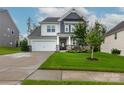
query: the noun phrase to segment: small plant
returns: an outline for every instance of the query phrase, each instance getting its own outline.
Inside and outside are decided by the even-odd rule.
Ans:
[[[25,51],[25,52],[29,51],[28,43],[27,39],[25,39],[20,42],[21,51]]]
[[[69,50],[66,52],[71,53],[78,53],[80,51],[78,50]]]
[[[88,57],[87,60],[95,61],[99,61],[97,60],[99,59],[95,58]]]
[[[85,49],[83,50],[69,50],[66,52],[71,53],[87,53],[89,51]]]
[[[121,52],[121,50],[116,49],[112,49],[111,53],[114,54],[115,54],[119,55]]]

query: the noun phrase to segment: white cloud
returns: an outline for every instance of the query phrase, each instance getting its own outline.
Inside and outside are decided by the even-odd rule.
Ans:
[[[88,20],[90,26],[94,25],[95,21],[97,20],[107,27],[108,30],[112,28],[112,27],[116,25],[120,22],[123,21],[124,15],[118,14],[114,13],[116,14],[107,13],[109,14],[104,14],[102,17],[98,18],[96,14],[93,12],[88,10],[88,9],[81,7],[77,7],[79,8],[75,8],[81,13],[82,13],[83,16],[86,17],[87,21]],[[55,17],[59,17],[61,16],[71,8],[60,8],[52,7],[54,8],[48,7],[50,8],[38,8],[38,12],[39,12],[37,15],[37,20],[40,21],[44,19],[46,17],[50,16]],[[122,8],[123,7],[119,8],[122,12],[122,9],[124,12],[124,7]]]
[[[89,26],[93,26],[96,20],[97,20],[97,16],[94,14],[92,14],[88,16],[88,22]]]
[[[66,10],[67,12],[68,8],[60,8],[52,7],[54,8],[48,7],[50,8],[38,8],[40,14],[45,14],[47,16],[52,16],[56,17],[60,16],[65,13]]]
[[[53,17],[59,17],[66,13],[69,9],[72,9],[70,8],[66,8],[68,7],[63,8],[59,8],[53,7],[52,8],[50,7],[48,8],[38,8],[39,13],[36,15],[38,19],[36,20],[40,20],[40,21],[44,18],[48,16]],[[77,8],[76,8],[81,14],[85,16],[90,14],[90,12],[85,8],[79,7]]]
[[[81,7],[77,7],[79,8],[75,8],[84,16],[89,16],[87,15],[91,14],[91,12],[87,10],[88,9]]]
[[[42,21],[45,17],[40,15],[41,14],[36,14],[35,16],[38,22]]]
[[[124,7],[119,7],[119,11],[124,12]]]
[[[104,24],[108,29],[110,29],[116,25],[120,22],[124,20],[123,17],[124,19],[124,15],[118,14],[105,14],[104,17],[99,19],[103,25]]]

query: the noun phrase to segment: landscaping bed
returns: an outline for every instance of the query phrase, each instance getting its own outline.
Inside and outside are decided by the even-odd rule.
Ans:
[[[95,71],[101,71],[116,72],[124,72],[124,58],[123,56],[119,56],[106,53],[101,53],[99,52],[95,53],[95,58],[97,58],[99,59],[95,61],[89,60],[86,58],[90,57],[90,53],[69,53],[57,52],[55,53],[48,58],[39,68],[40,69],[54,69],[69,70],[80,70]]]
[[[8,47],[0,47],[0,55],[9,54],[16,53],[21,51],[20,48],[16,48]]]
[[[50,80],[23,80],[22,83],[22,85],[124,85],[124,82],[105,82],[91,81],[64,81]]]

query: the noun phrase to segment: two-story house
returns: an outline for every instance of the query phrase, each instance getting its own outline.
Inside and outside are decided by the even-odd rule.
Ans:
[[[17,42],[18,42],[19,38],[19,31],[17,27],[16,26],[16,25],[12,19],[9,13],[6,9],[0,9],[0,46],[13,47],[15,47]]]
[[[71,49],[72,44],[73,45],[75,45],[76,42],[74,40],[72,36],[75,28],[75,24],[76,24],[83,21],[83,17],[81,13],[77,10],[74,8],[71,9],[64,14],[63,16],[59,17],[48,17],[42,21],[40,26],[35,29],[28,37],[29,44],[32,48],[32,51],[49,51],[66,50]]]

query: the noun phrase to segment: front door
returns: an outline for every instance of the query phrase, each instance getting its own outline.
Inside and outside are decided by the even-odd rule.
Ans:
[[[60,39],[60,50],[66,50],[66,39],[62,39],[64,38]]]

